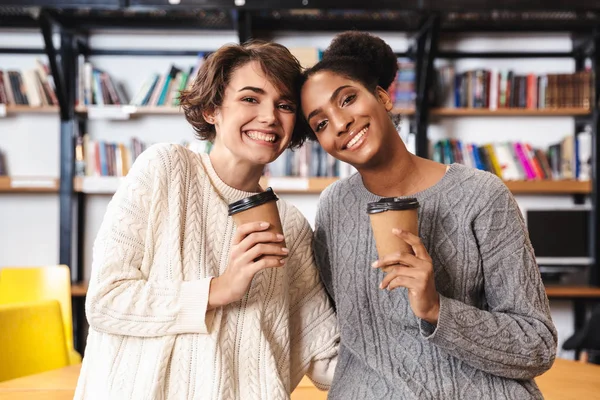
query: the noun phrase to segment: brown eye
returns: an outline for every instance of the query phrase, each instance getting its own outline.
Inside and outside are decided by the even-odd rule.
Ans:
[[[283,110],[289,112],[295,112],[295,108],[293,105],[285,103],[283,103],[278,106],[278,107]]]
[[[352,94],[354,95],[350,95],[343,99],[342,106],[344,106],[348,104],[354,100],[356,96],[356,95]]]
[[[317,125],[314,130],[316,131],[314,132],[318,132],[325,128],[326,124],[327,124],[327,120],[324,120],[317,124]]]

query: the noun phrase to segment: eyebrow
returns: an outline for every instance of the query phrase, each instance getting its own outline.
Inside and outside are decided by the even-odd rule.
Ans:
[[[256,93],[260,94],[264,94],[267,92],[261,88],[249,86],[246,86],[242,88],[237,92],[243,92],[241,91],[249,90]]]
[[[329,102],[333,102],[336,97],[338,96],[341,91],[349,87],[351,87],[351,85],[344,85],[339,87],[334,91],[330,97]],[[309,120],[318,114],[323,110],[321,108],[317,108],[310,113],[307,118],[307,122],[311,122]]]

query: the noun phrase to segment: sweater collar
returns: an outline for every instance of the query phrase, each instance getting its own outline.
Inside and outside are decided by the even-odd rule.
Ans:
[[[219,177],[214,168],[210,160],[209,154],[205,153],[200,154],[202,162],[209,177],[215,190],[220,194],[223,199],[229,203],[240,200],[247,197],[257,194],[257,192],[246,192],[232,187],[228,185]]]
[[[431,196],[444,191],[459,182],[468,168],[463,165],[457,163],[453,163],[440,180],[432,186],[414,194],[409,196],[400,196],[400,198],[415,198],[421,202]],[[365,187],[360,174],[357,173],[349,178],[351,185],[354,186],[356,191],[360,197],[369,201],[377,201],[382,197],[371,192]]]

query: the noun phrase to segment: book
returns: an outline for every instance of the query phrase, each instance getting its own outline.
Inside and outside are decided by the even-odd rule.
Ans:
[[[478,144],[474,143],[467,143],[454,139],[444,139],[433,143],[431,156],[434,161],[449,164],[456,162],[474,168],[494,173],[505,181],[524,180],[534,180],[573,179],[566,170],[565,162],[573,168],[576,164],[580,164],[580,171],[586,170],[586,173],[580,173],[576,178],[580,180],[591,180],[591,167],[589,163],[591,158],[591,127],[586,129],[577,135],[583,139],[576,141],[576,148],[570,149],[570,142],[574,136],[567,137],[559,143],[550,146],[546,149],[534,148],[531,144],[524,142],[506,142]]]
[[[533,109],[556,108],[582,108],[589,109],[592,102],[592,79],[590,71],[582,71],[574,73],[552,74],[539,74],[531,73],[518,75],[511,70],[485,69],[478,68],[460,72],[455,71],[447,66],[441,66],[436,70],[434,85],[432,107],[449,106],[460,108],[470,108],[496,110],[498,108],[514,108]],[[448,92],[449,82],[453,82],[453,90]]]

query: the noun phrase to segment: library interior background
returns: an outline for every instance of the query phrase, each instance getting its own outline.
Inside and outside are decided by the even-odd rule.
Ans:
[[[212,144],[197,140],[179,105],[178,92],[189,87],[209,54],[225,44],[260,39],[284,44],[306,68],[317,63],[335,35],[346,30],[364,30],[385,39],[397,55],[399,70],[388,92],[401,119],[397,130],[411,153],[446,164],[459,163],[498,175],[514,195],[527,226],[558,333],[557,361],[550,371],[536,379],[546,398],[568,398],[576,392],[581,399],[600,398],[600,239],[599,188],[600,70],[600,1],[445,1],[373,1],[368,4],[336,1],[261,1],[259,7],[249,1],[151,0],[0,1],[0,365],[0,397],[37,392],[47,390],[47,398],[72,398],[86,343],[87,325],[84,306],[92,261],[92,247],[109,202],[138,156],[153,143],[178,143],[195,152],[208,153]],[[315,141],[294,151],[288,150],[265,169],[261,182],[300,210],[313,227],[320,193],[331,184],[356,172],[353,168],[327,155]],[[24,366],[10,359],[38,348],[31,343],[54,339],[48,310],[24,328],[10,321],[11,306],[57,299],[67,354],[62,362],[29,362]],[[305,378],[292,395],[292,399],[318,399],[327,397]],[[38,353],[56,359],[47,348]],[[27,306],[19,315],[35,314]]]

